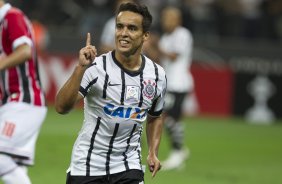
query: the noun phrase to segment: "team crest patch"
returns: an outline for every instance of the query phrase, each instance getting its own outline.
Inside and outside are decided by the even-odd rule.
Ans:
[[[126,100],[129,100],[138,101],[139,97],[139,91],[140,91],[138,86],[132,86],[128,85],[130,86],[126,86],[126,93],[125,97],[126,95]]]
[[[143,81],[144,86],[143,95],[147,97],[148,99],[152,99],[154,96],[155,92],[155,88],[156,84],[155,81],[147,80],[148,81]]]

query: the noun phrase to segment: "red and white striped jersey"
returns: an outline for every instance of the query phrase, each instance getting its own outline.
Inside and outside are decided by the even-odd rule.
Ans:
[[[33,30],[30,22],[24,14],[18,9],[13,7],[7,3],[0,10],[0,43],[1,58],[10,55],[19,45],[26,44],[30,45],[32,48],[32,58],[21,64],[14,67],[9,68],[5,70],[1,71],[0,82],[0,95],[1,103],[3,104],[14,101],[17,102],[24,102],[39,106],[45,105],[45,100],[43,92],[41,86],[38,71],[37,55],[35,45],[33,34]]]

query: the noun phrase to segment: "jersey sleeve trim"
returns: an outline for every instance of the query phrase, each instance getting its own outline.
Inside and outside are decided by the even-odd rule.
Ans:
[[[88,91],[91,86],[97,82],[98,78],[97,76],[96,78],[91,81],[86,87],[87,88],[83,88],[81,85],[79,91],[83,96],[84,98],[88,93]]]
[[[28,37],[27,36],[23,36],[21,37],[20,37],[15,40],[14,41],[12,45],[13,49],[15,49],[20,45],[24,44],[28,44],[29,46],[33,46],[32,40]]]
[[[161,114],[163,109],[162,109],[158,111],[154,111],[155,108],[157,104],[157,102],[160,97],[160,96],[156,99],[155,99],[153,103],[151,108],[149,109],[148,114],[152,116],[160,116],[160,114]]]
[[[84,89],[81,85],[79,91],[82,96],[85,97],[87,95],[87,91],[88,90]]]
[[[163,109],[160,110],[155,112],[154,112],[151,110],[148,111],[148,114],[151,116],[155,117],[159,117],[162,113]]]
[[[0,20],[2,21],[5,16],[9,10],[10,10],[12,6],[8,3],[5,3],[1,8]]]

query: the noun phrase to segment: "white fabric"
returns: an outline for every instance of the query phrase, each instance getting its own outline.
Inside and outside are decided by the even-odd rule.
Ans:
[[[2,177],[2,179],[4,183],[5,184],[31,184],[31,182],[27,174],[23,168],[19,167],[17,167],[17,168]]]
[[[161,38],[159,44],[160,48],[166,52],[179,54],[176,60],[172,61],[168,58],[165,57],[161,58],[161,62],[166,72],[168,82],[167,87],[167,91],[180,92],[184,92],[191,91],[194,86],[193,78],[190,72],[190,68],[192,60],[192,55],[193,39],[191,34],[189,30],[183,27],[177,27],[172,33],[168,34],[164,34]]]
[[[17,166],[17,165],[11,157],[7,155],[3,154],[0,153],[0,177],[10,172],[16,168]]]
[[[25,36],[24,36],[17,38],[13,43],[13,49],[15,49],[19,46],[23,44],[26,44],[32,47],[33,45],[32,41],[29,37]]]
[[[7,12],[11,9],[11,5],[8,3],[4,4],[0,9],[0,21],[2,21]]]
[[[41,126],[43,122],[47,112],[47,107],[35,106],[25,103],[12,102],[4,105],[0,108],[0,152],[1,152],[27,158],[25,159],[19,159],[16,161],[25,164],[32,165],[34,160],[34,152],[36,140]]]

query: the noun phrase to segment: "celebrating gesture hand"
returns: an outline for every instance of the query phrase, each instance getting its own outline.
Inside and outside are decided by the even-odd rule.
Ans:
[[[87,66],[91,65],[91,64],[94,60],[97,54],[97,50],[96,50],[95,46],[91,45],[91,37],[90,33],[87,33],[86,46],[82,48],[79,52],[79,65],[83,67],[87,67]]]

